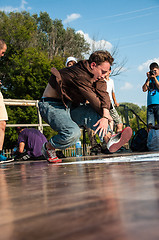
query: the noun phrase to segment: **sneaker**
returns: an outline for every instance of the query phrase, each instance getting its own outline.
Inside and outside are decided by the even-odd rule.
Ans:
[[[126,127],[126,128],[121,131],[121,132],[116,134],[112,136],[107,144],[107,148],[109,151],[110,152],[115,152],[119,149],[126,143],[129,141],[132,135],[132,129],[130,127]]]
[[[4,163],[8,163],[14,161],[14,159],[12,158],[8,158],[1,154],[0,155],[0,164]]]
[[[31,157],[26,153],[28,152],[23,152],[25,153],[19,153],[15,156],[14,160],[17,161],[25,161],[30,160]]]
[[[43,156],[46,158],[49,163],[55,163],[62,162],[62,160],[57,157],[56,154],[55,150],[49,149],[50,150],[46,149],[46,143],[44,143],[41,151]]]
[[[7,157],[3,156],[5,155],[0,154],[0,161],[6,161],[7,159]]]

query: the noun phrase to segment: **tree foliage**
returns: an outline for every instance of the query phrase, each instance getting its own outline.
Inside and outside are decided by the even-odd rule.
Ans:
[[[81,34],[75,32],[75,30],[69,27],[65,29],[64,28],[61,20],[57,19],[51,19],[47,12],[40,12],[39,16],[36,14],[31,15],[27,12],[15,13],[11,12],[7,14],[0,11],[0,39],[4,39],[7,44],[7,51],[4,57],[0,59],[0,78],[3,84],[2,91],[4,95],[4,98],[19,99],[40,99],[48,81],[50,74],[50,70],[52,66],[58,69],[65,67],[65,61],[68,56],[73,56],[80,60],[89,52],[89,45]],[[37,123],[37,113],[35,107],[7,107],[9,118],[8,123]],[[6,131],[5,144],[5,148],[12,148],[17,139],[15,128],[7,128]],[[146,116],[144,107],[141,108],[134,104],[124,103],[125,104],[139,114]],[[45,127],[44,133],[48,139],[55,133],[49,127]],[[129,113],[130,122],[134,130],[136,127],[134,117],[132,113]],[[124,112],[122,107],[119,107],[120,114],[124,116]]]
[[[4,39],[5,39],[6,42],[8,47],[7,55],[8,54],[16,53],[16,51],[22,50],[31,46],[35,47],[36,43],[36,32],[37,28],[36,23],[34,18],[30,16],[30,14],[26,12],[20,13],[17,12],[15,13],[12,12],[7,15],[3,12],[0,12],[0,37]]]
[[[146,106],[142,106],[141,108],[137,105],[132,103],[124,102],[125,103],[120,103],[120,105],[117,109],[118,113],[121,115],[123,122],[125,122],[126,116],[127,112],[128,113],[128,117],[130,126],[132,128],[133,132],[136,132],[138,129],[137,119],[135,114],[132,112],[135,112],[146,124],[146,113],[147,109]],[[146,127],[144,123],[143,122],[139,120],[139,128],[144,128]]]
[[[89,45],[85,40],[83,36],[78,33],[75,33],[75,30],[71,28],[67,28],[66,31],[63,26],[62,21],[58,19],[52,20],[46,12],[40,12],[40,16],[38,17],[37,15],[33,15],[36,21],[38,28],[38,33],[40,37],[40,41],[43,47],[43,49],[47,50],[49,58],[52,59],[56,56],[60,56],[65,58],[69,56],[73,56],[77,58],[78,59],[82,59],[86,53],[88,53],[89,49]]]
[[[133,110],[134,112],[138,114],[141,110],[139,106],[133,103],[124,102],[119,104],[121,105],[118,107],[118,110],[122,116],[125,116],[125,110],[124,106],[128,107],[128,108]],[[130,111],[128,111],[128,114],[129,118],[133,118],[133,113]]]
[[[135,115],[134,117],[130,119],[130,125],[134,133],[135,132],[139,129],[138,128],[137,121]],[[141,119],[146,123],[146,111],[141,110],[138,114]],[[140,120],[139,123],[140,128],[146,128],[145,124],[143,124]]]
[[[41,12],[39,16],[36,14],[31,15],[27,12],[16,13],[12,12],[6,14],[0,11],[0,39],[4,39],[7,44],[7,51],[4,57],[0,59],[0,77],[3,85],[2,90],[4,98],[19,99],[40,99],[47,84],[50,74],[50,70],[52,66],[58,69],[65,67],[65,62],[67,57],[72,55],[80,60],[83,56],[88,50],[89,46],[84,39],[84,38],[75,32],[75,30],[70,28],[65,30],[60,19],[52,20],[46,12]],[[7,107],[9,118],[8,123],[37,123],[37,112],[35,107]],[[11,142],[15,143],[17,136],[14,128],[6,128],[5,147],[11,147]],[[44,131],[47,137],[50,137],[50,129],[47,127]]]
[[[3,86],[5,87],[4,92],[5,99],[6,98],[11,98],[16,99],[14,98],[23,99],[38,99],[40,98],[47,83],[50,74],[51,62],[46,56],[43,52],[39,52],[36,48],[26,48],[22,51],[18,51],[10,56],[8,56],[6,68],[5,68],[3,73],[5,77],[4,80]]]

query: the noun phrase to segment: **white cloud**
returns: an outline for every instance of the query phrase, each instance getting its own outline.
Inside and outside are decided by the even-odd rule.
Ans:
[[[124,90],[129,90],[133,88],[133,85],[131,83],[127,82],[125,82],[124,86],[123,86],[119,89]]]
[[[0,7],[0,11],[3,11],[7,13],[8,12],[18,12],[26,10],[30,10],[31,8],[32,7],[27,7],[26,9],[25,5],[28,4],[25,0],[22,0],[21,3],[22,4],[18,7],[14,7],[10,6]]]
[[[70,15],[67,15],[67,18],[62,22],[65,24],[66,24],[75,20],[81,17],[81,15],[76,13],[74,13]]]
[[[14,8],[10,6],[5,6],[7,7],[0,7],[0,11],[9,12],[15,12],[16,11],[17,13],[18,9],[19,8]]]
[[[140,71],[147,71],[145,70],[149,69],[149,65],[153,62],[157,62],[159,65],[159,58],[156,58],[148,60],[139,66],[138,69]]]
[[[21,8],[23,10],[25,10],[25,5],[28,4],[25,0],[22,0],[21,3],[20,9]]]
[[[84,36],[85,40],[89,43],[91,48],[92,48],[91,51],[91,52],[95,50],[99,50],[101,49],[105,50],[103,49],[110,51],[112,48],[113,47],[111,43],[107,41],[103,40],[96,41],[90,38],[88,34],[83,32],[84,31],[80,30],[76,32],[79,33]]]

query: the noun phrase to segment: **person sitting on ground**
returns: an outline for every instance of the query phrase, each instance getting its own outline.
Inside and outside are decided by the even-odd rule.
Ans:
[[[67,58],[66,63],[65,62],[66,67],[70,67],[76,64],[77,63],[77,59],[73,57],[71,57],[71,56]]]
[[[48,141],[47,140],[45,136],[38,130],[34,128],[25,128],[17,127],[18,139],[18,144],[15,160],[34,160],[45,159],[41,152],[41,149],[44,143]]]

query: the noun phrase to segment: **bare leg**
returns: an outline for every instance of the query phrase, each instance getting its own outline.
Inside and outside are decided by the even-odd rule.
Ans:
[[[124,124],[120,123],[116,125],[118,126],[117,127],[116,131],[117,133],[122,131],[123,127],[123,125]]]
[[[108,142],[110,139],[112,134],[110,133],[112,132],[108,132],[106,136],[104,138],[105,143],[109,143]]]
[[[0,152],[3,148],[3,147],[5,132],[6,122],[4,121],[0,121]]]

